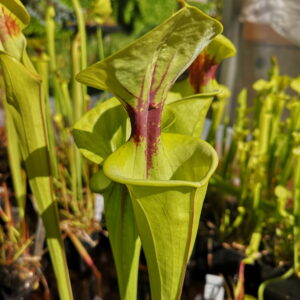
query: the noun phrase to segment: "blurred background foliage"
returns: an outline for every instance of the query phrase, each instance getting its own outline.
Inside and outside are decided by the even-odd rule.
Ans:
[[[101,26],[105,37],[104,41],[105,45],[105,57],[117,51],[144,34],[165,20],[177,10],[180,4],[174,0],[108,0],[81,0],[80,4],[85,13],[85,19],[88,26],[88,33],[91,38],[97,26]],[[55,8],[56,34],[57,39],[64,41],[63,46],[65,49],[65,42],[76,30],[76,22],[73,11],[72,4],[72,0],[51,0],[47,1],[31,0],[23,0],[31,16],[31,23],[26,29],[25,34],[29,37],[34,38],[29,45],[34,47],[35,38],[44,39],[46,34],[45,21],[45,7],[52,4]],[[208,0],[188,1],[189,4],[197,7],[212,16],[221,19],[223,1],[219,0]],[[91,44],[93,45],[93,39],[89,39]],[[92,50],[88,53],[95,53]],[[93,57],[88,59],[92,61]]]

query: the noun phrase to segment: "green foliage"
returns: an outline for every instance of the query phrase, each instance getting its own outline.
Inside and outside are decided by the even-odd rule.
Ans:
[[[299,217],[299,194],[298,190],[299,176],[299,121],[299,96],[290,93],[290,87],[297,92],[298,86],[298,80],[280,74],[276,60],[273,58],[268,80],[258,80],[253,86],[257,93],[253,101],[253,106],[248,106],[247,91],[243,89],[238,98],[237,114],[233,125],[231,141],[224,135],[222,140],[215,140],[218,149],[222,149],[222,153],[220,165],[212,180],[211,192],[218,190],[218,200],[224,204],[224,210],[219,211],[221,222],[215,236],[225,242],[238,241],[246,246],[244,263],[252,264],[267,253],[273,253],[273,264],[278,265],[284,261],[293,267],[285,275],[299,274],[299,225],[296,221]],[[259,299],[263,298],[263,290],[269,281],[261,285]],[[213,111],[213,118],[218,112]],[[253,120],[249,119],[253,112]]]
[[[29,26],[25,28],[24,33],[27,37],[28,36],[32,35],[41,36],[45,35],[46,31],[45,29],[45,25],[41,19],[40,18],[31,16],[31,18]]]
[[[188,1],[188,4],[192,6],[194,6],[203,11],[207,14],[214,17],[219,20],[223,19],[222,18],[223,8],[224,1],[222,0],[212,0],[200,1],[196,1],[190,0],[192,1]]]
[[[73,135],[77,145],[83,155],[88,159],[96,164],[100,164],[113,152],[128,140],[131,132],[129,120],[125,110],[116,98],[111,98],[109,100],[99,104],[94,108],[87,112],[83,118],[73,126]],[[120,122],[112,122],[112,120],[117,120]]]
[[[127,103],[133,108],[136,108],[138,101],[137,99],[144,81],[144,88],[142,92],[141,97],[145,98],[145,95],[157,87],[154,102],[157,104],[166,98],[167,89],[162,88],[165,86],[170,87],[171,83],[183,72],[196,56],[210,41],[215,35],[221,31],[220,24],[202,14],[198,13],[196,9],[190,8],[189,13],[185,13],[185,9],[178,12],[171,18],[135,42],[125,49],[106,59],[90,67],[76,76],[79,81],[95,88],[107,90],[111,92]],[[155,68],[155,86],[151,86],[151,75]],[[164,85],[160,84],[160,79],[164,80]],[[140,52],[137,52],[137,47],[141,48]],[[178,28],[178,32],[173,30]],[[170,61],[170,65],[165,63]],[[190,24],[188,28],[186,24]],[[156,53],[155,57],[152,53]],[[179,48],[183,50],[178,51]]]
[[[162,0],[156,1],[152,0],[148,1],[136,0],[127,0],[125,1],[119,0],[112,1],[113,13],[118,25],[122,27],[122,31],[110,35],[109,43],[107,44],[108,54],[111,54],[127,46],[135,40],[152,29],[172,15],[178,9],[179,5],[177,1],[173,0],[168,0],[166,1]]]
[[[161,177],[154,180],[140,179],[137,168],[142,161],[137,162],[141,158],[133,143],[126,143],[109,157],[104,163],[104,173],[113,180],[127,185],[132,200],[135,219],[146,257],[149,271],[152,299],[180,299],[181,290],[185,273],[185,269],[193,247],[199,222],[201,210],[209,178],[217,165],[217,156],[210,146],[197,138],[173,134],[162,134],[161,141],[164,152],[164,157],[160,157],[160,163],[165,162],[161,169],[163,173],[166,168],[176,170],[170,177]],[[166,160],[170,163],[165,165]]]
[[[164,21],[165,20],[176,11],[178,7],[178,3],[176,1],[172,0],[160,1],[162,2],[158,5],[157,1],[153,0],[146,1],[138,0],[136,2],[138,7],[138,11],[139,11],[144,22],[144,23],[149,24],[158,24]]]
[[[18,135],[21,156],[24,162],[26,171],[39,213],[43,221],[46,231],[48,246],[59,288],[60,294],[62,299],[72,299],[72,294],[60,231],[57,208],[54,200],[48,144],[47,127],[45,119],[44,100],[42,94],[42,82],[32,65],[25,50],[25,39],[21,31],[22,27],[27,24],[29,17],[25,9],[19,1],[0,1],[0,5],[2,13],[0,16],[1,20],[1,42],[0,62],[4,78],[6,98],[5,106],[6,112],[11,119]],[[2,21],[6,18],[6,22]]]
[[[109,91],[119,99],[113,98],[97,106],[76,123],[73,130],[75,141],[83,154],[94,162],[102,164],[104,173],[113,183],[105,180],[105,184],[95,182],[103,177],[102,170],[93,177],[93,187],[97,190],[106,189],[105,209],[109,234],[118,272],[119,286],[122,299],[132,299],[132,294],[136,287],[137,269],[133,269],[138,259],[139,251],[139,239],[136,232],[140,235],[149,270],[152,299],[180,299],[185,270],[196,235],[202,205],[208,181],[216,166],[217,160],[216,154],[210,146],[198,138],[201,131],[206,113],[214,93],[183,98],[179,96],[167,101],[168,91],[175,80],[189,65],[198,54],[221,30],[220,24],[194,8],[186,6],[153,30],[126,48],[98,63],[89,67],[77,75],[78,80],[92,87]],[[193,104],[193,118],[190,124],[183,121],[182,113],[190,111],[187,106]],[[117,215],[122,215],[124,219],[124,226],[116,226],[113,218]],[[125,245],[121,244],[123,236],[132,236]],[[160,128],[167,130],[174,133],[160,133]],[[125,283],[129,270],[132,277]],[[123,189],[123,194],[119,195],[118,189]],[[131,131],[128,127],[130,118]],[[123,108],[117,101],[123,104]]]
[[[172,0],[160,1],[148,0],[150,1],[132,0],[128,0],[124,1],[113,1],[114,12],[117,17],[120,23],[129,24],[133,24],[134,28],[139,18],[143,24],[150,24],[155,25],[159,24],[166,19],[173,13],[177,10],[178,6],[177,1]]]

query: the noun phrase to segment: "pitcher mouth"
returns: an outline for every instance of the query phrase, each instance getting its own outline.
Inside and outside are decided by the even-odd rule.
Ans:
[[[209,161],[208,166],[205,174],[198,176],[201,178],[198,180],[188,180],[173,178],[176,172],[174,172],[173,176],[169,179],[156,179],[138,178],[134,178],[129,176],[125,176],[125,171],[114,162],[115,159],[118,154],[118,152],[123,150],[121,146],[116,152],[115,152],[108,157],[104,163],[103,170],[105,175],[112,180],[116,182],[128,185],[143,186],[169,187],[173,186],[175,187],[182,186],[199,188],[200,187],[205,186],[217,167],[218,163],[218,157],[216,152],[212,146],[205,141],[201,140],[200,138],[188,137],[184,136],[194,141],[197,140],[197,143],[201,144],[202,151],[202,155],[206,155],[206,165],[208,159]],[[162,136],[166,136],[167,135],[176,137],[177,136],[183,137],[182,135],[174,134],[163,133]],[[183,165],[187,162],[185,161]]]

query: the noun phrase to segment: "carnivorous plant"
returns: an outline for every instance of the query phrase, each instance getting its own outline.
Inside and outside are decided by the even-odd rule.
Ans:
[[[102,166],[91,182],[94,190],[104,191],[105,199],[105,210],[109,234],[119,279],[119,286],[122,299],[135,299],[138,261],[141,243],[146,257],[149,273],[152,299],[180,299],[186,265],[192,250],[198,226],[202,205],[209,179],[217,165],[217,154],[210,145],[203,141],[184,123],[180,127],[180,121],[169,133],[164,131],[182,117],[179,112],[187,112],[186,107],[192,103],[193,96],[183,99],[176,99],[167,104],[168,92],[178,77],[186,70],[196,57],[222,30],[221,24],[195,8],[185,5],[182,9],[150,32],[126,48],[80,72],[77,77],[79,81],[92,87],[111,92],[115,97],[95,107],[76,123],[73,129],[75,141],[83,155]],[[200,96],[199,104],[207,110],[200,100],[212,99],[214,92]],[[204,115],[199,108],[198,113]],[[188,134],[184,128],[189,128]]]

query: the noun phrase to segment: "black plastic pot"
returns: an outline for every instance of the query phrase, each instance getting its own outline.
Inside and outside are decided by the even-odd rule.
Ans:
[[[264,294],[264,300],[299,300],[300,298],[300,278],[296,277],[297,276],[293,276],[291,277],[286,279],[271,283],[266,287]]]

